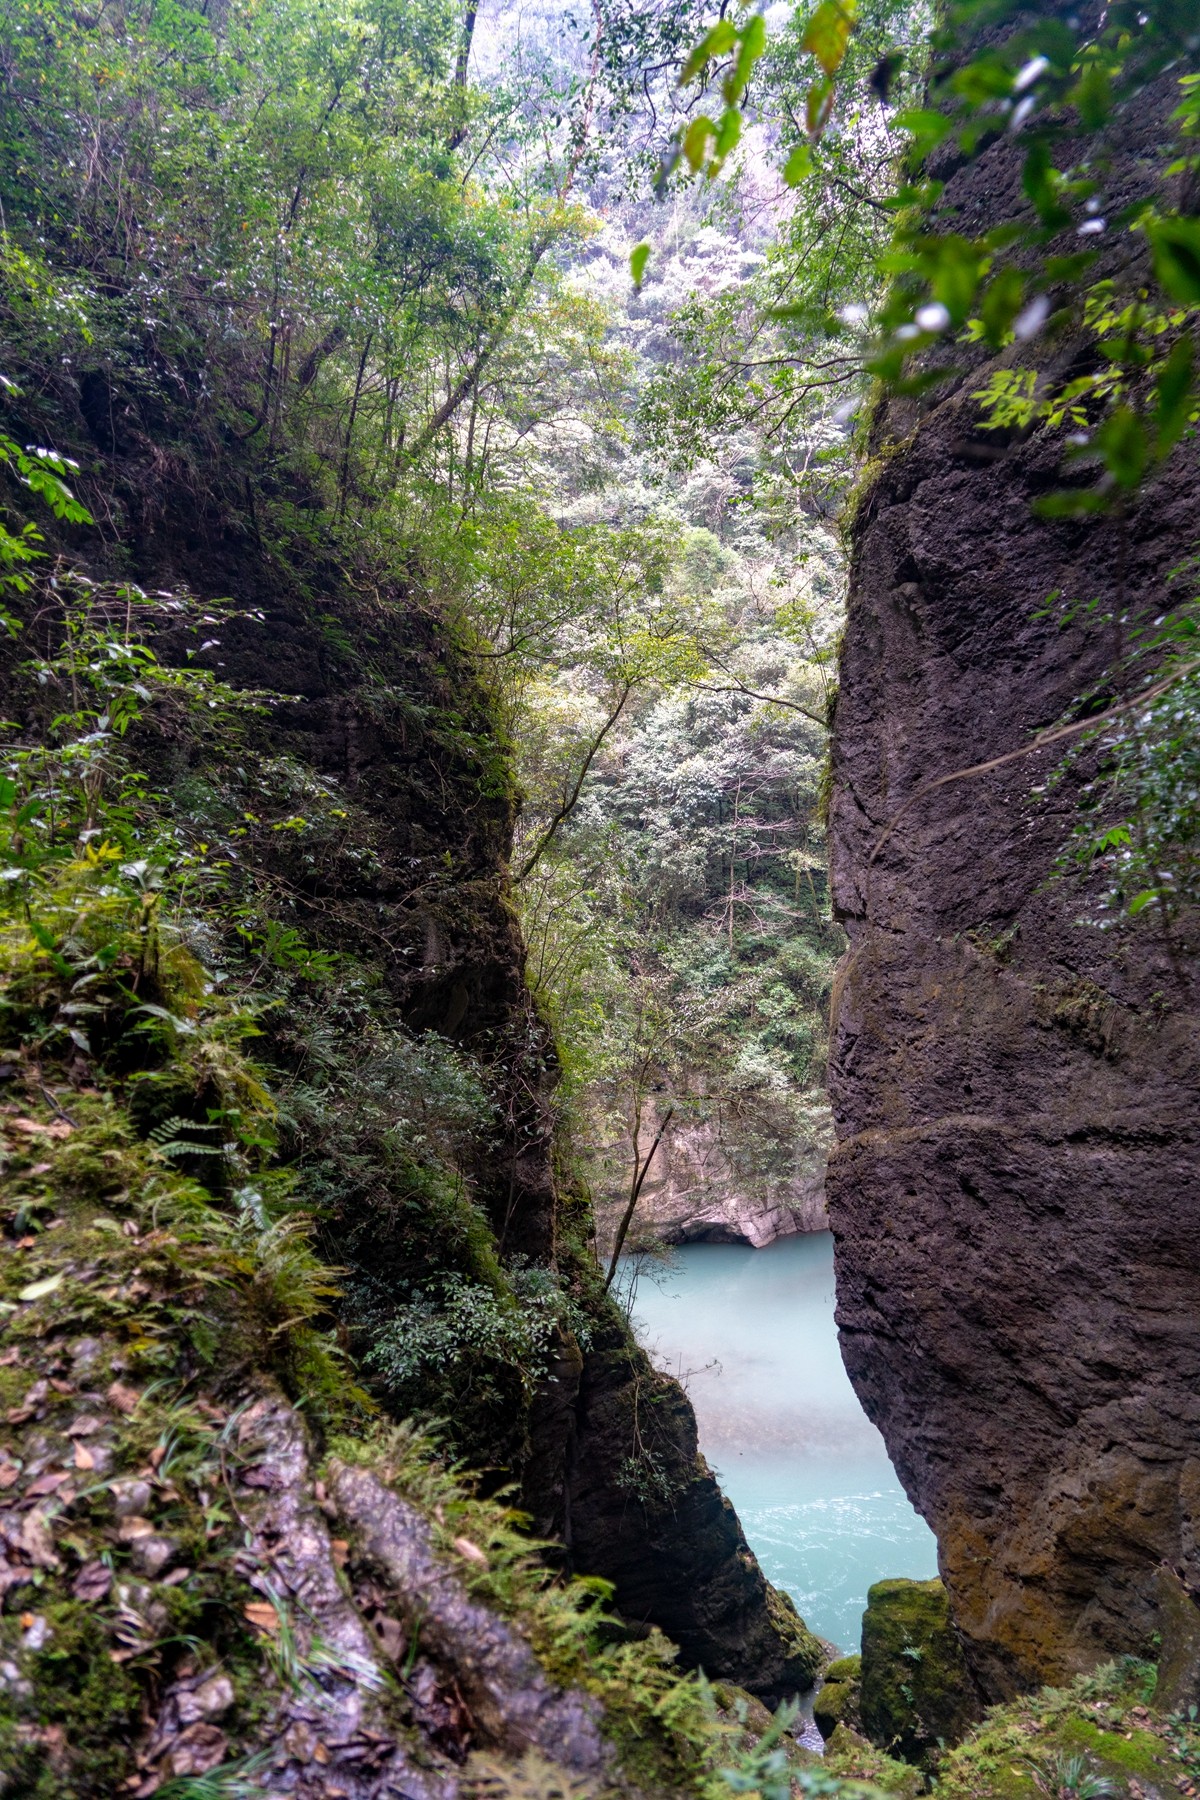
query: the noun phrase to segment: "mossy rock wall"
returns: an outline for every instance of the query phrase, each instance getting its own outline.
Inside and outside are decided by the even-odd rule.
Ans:
[[[203,914],[194,965],[203,988],[208,962],[235,971],[258,1009],[255,1063],[275,1117],[274,1165],[294,1207],[315,1222],[315,1246],[340,1290],[327,1309],[355,1374],[394,1418],[429,1413],[447,1420],[455,1451],[498,1485],[515,1478],[538,1532],[561,1539],[571,1569],[611,1580],[628,1618],[669,1631],[691,1664],[772,1695],[810,1686],[821,1655],[792,1608],[766,1584],[733,1510],[697,1454],[695,1420],[681,1388],[652,1371],[595,1274],[586,1205],[562,1189],[554,1170],[555,1047],[530,998],[507,865],[517,805],[502,728],[469,654],[432,598],[437,575],[414,560],[369,578],[272,537],[264,495],[252,529],[230,495],[213,494],[204,515],[157,471],[115,454],[99,468],[99,482],[155,497],[108,552],[90,543],[55,543],[101,590],[132,573],[146,589],[232,599],[219,630],[221,681],[275,695],[226,742],[179,722],[167,737],[139,727],[126,741],[161,793],[161,809],[183,842],[230,843],[228,883]],[[404,1347],[405,1309],[438,1309],[449,1283],[464,1283],[502,1323],[518,1311],[518,1278],[531,1272],[553,1283],[563,1301],[549,1350],[534,1363],[466,1346],[447,1382],[397,1384],[374,1357],[390,1329]],[[458,1132],[446,1153],[396,1152],[387,1101],[406,1081],[405,1057],[427,1043],[465,1068],[484,1093],[486,1122]],[[149,1084],[127,1044],[120,1067],[99,1057],[40,1069],[52,1088],[102,1090],[138,1140],[189,1107],[204,1130],[204,1098],[156,1066]],[[0,706],[36,742],[53,705],[20,667],[28,656],[54,654],[53,632],[31,597],[23,636],[0,646]],[[338,971],[324,984],[257,955],[238,964],[241,924],[259,941],[287,931]],[[198,645],[184,625],[167,621],[153,641],[162,662],[180,664]],[[67,414],[53,440],[87,463],[80,491],[89,504],[96,456]],[[652,1399],[654,1461],[643,1455],[641,1396]],[[288,1397],[307,1404],[306,1372],[296,1369]],[[252,494],[257,471],[247,468],[237,488]]]

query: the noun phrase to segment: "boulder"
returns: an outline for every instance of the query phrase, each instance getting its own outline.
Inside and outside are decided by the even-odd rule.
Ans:
[[[863,1729],[874,1745],[910,1763],[925,1765],[941,1747],[955,1744],[982,1715],[982,1703],[951,1620],[947,1594],[940,1579],[927,1581],[885,1580],[870,1587],[863,1623],[859,1710]]]
[[[814,1719],[823,1739],[829,1741],[839,1724],[854,1728],[859,1724],[861,1657],[856,1654],[841,1658],[830,1664],[825,1671],[820,1689],[814,1701]]]

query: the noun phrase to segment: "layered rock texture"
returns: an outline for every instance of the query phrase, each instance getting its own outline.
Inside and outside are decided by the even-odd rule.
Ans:
[[[670,1120],[655,1150],[640,1193],[629,1245],[648,1241],[671,1244],[693,1242],[744,1243],[759,1249],[781,1237],[829,1229],[824,1192],[824,1166],[829,1130],[824,1118],[811,1141],[798,1143],[792,1167],[786,1175],[748,1174],[738,1163],[727,1142],[719,1106],[705,1116]],[[598,1207],[598,1233],[602,1252],[612,1241],[625,1201],[619,1192]],[[651,1154],[662,1122],[652,1106],[647,1108],[639,1139],[639,1163]]]
[[[1091,903],[1080,881],[1050,878],[1075,823],[1086,767],[1044,793],[1057,756],[1047,751],[918,793],[930,780],[1009,753],[1061,718],[1111,660],[1110,633],[1045,613],[1047,597],[1156,614],[1180,594],[1167,577],[1195,536],[1200,487],[1194,444],[1156,475],[1126,521],[1042,522],[1031,500],[1061,483],[1061,440],[1039,433],[1021,442],[979,429],[979,363],[916,414],[907,403],[886,405],[875,424],[876,473],[858,514],[835,736],[832,853],[836,909],[851,939],[835,991],[832,1089],[838,1137],[828,1176],[844,1358],[869,1414],[881,1427],[906,1489],[938,1534],[944,1578],[975,1674],[994,1698],[1148,1645],[1159,1620],[1155,1570],[1164,1558],[1200,1584],[1200,1318],[1196,1298],[1200,1161],[1194,923],[1181,918],[1167,937],[1153,915],[1105,932],[1080,923]],[[947,199],[975,231],[992,223],[1017,187],[1016,147],[1006,139],[948,177]],[[1126,198],[1135,191],[1170,83],[1130,120],[1113,186]],[[1087,349],[1062,343],[1040,354],[1060,370]]]

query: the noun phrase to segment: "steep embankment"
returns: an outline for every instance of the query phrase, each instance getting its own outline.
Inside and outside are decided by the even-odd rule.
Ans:
[[[503,1446],[539,1530],[563,1539],[574,1568],[615,1580],[619,1604],[631,1619],[657,1625],[679,1644],[687,1661],[768,1694],[811,1680],[818,1653],[789,1606],[768,1588],[731,1509],[698,1453],[692,1409],[677,1384],[655,1374],[597,1289],[570,1200],[561,1201],[552,1170],[553,1048],[524,987],[523,945],[506,889],[513,800],[486,706],[434,617],[404,607],[404,621],[340,603],[350,649],[330,666],[327,640],[308,609],[266,597],[266,616],[225,641],[226,674],[247,685],[284,685],[303,699],[276,712],[272,738],[357,809],[373,860],[351,855],[338,877],[299,902],[299,915],[319,942],[363,946],[410,1030],[436,1030],[491,1070],[499,1132],[489,1136],[468,1167],[473,1201],[488,1218],[494,1254],[503,1268],[549,1267],[578,1294],[576,1326],[558,1325],[552,1360],[524,1402],[523,1434]],[[370,1231],[344,1213],[330,1253],[369,1270],[376,1303],[387,1314],[389,1273],[398,1293],[439,1276],[446,1252],[423,1222],[382,1220],[377,1207]]]
[[[874,425],[879,466],[858,514],[834,751],[833,866],[837,909],[851,937],[837,992],[832,1087],[839,1136],[828,1177],[845,1359],[869,1414],[881,1427],[908,1492],[936,1530],[953,1610],[978,1677],[993,1696],[1088,1667],[1105,1654],[1145,1649],[1156,1627],[1155,1568],[1164,1558],[1200,1582],[1200,1322],[1195,1305],[1198,1178],[1195,922],[1181,919],[1167,938],[1152,915],[1104,932],[1079,923],[1090,904],[1080,881],[1050,875],[1076,820],[1086,768],[1045,793],[1053,751],[933,788],[899,814],[924,782],[1014,750],[1065,713],[1112,660],[1113,632],[1086,615],[1064,622],[1045,606],[1052,593],[1107,613],[1163,611],[1169,573],[1194,541],[1200,486],[1194,443],[1153,480],[1127,520],[1048,523],[1032,515],[1033,498],[1062,484],[1060,438],[981,432],[975,400],[982,360],[917,416],[902,402],[886,405]],[[1009,136],[948,176],[945,203],[974,231],[1013,206],[1020,149]],[[1107,196],[1114,207],[1139,192],[1170,83],[1126,117]],[[1038,354],[1061,374],[1087,347],[1061,343]]]
[[[603,1295],[583,1247],[587,1221],[552,1176],[553,1049],[530,1004],[506,871],[514,798],[486,704],[414,577],[366,599],[342,569],[284,564],[231,505],[200,517],[133,460],[88,456],[123,527],[116,553],[163,605],[57,571],[57,589],[34,588],[6,676],[5,708],[35,745],[62,704],[62,630],[71,617],[119,644],[141,612],[165,664],[181,658],[195,620],[225,683],[285,696],[254,715],[225,710],[215,735],[178,705],[146,706],[113,766],[151,770],[153,804],[122,775],[111,828],[152,819],[198,874],[194,904],[169,873],[166,898],[139,911],[136,862],[112,882],[70,845],[30,883],[36,930],[14,915],[4,926],[6,1200],[0,1258],[5,1436],[0,1464],[4,1672],[0,1739],[32,1791],[98,1793],[201,1771],[238,1754],[271,1756],[282,1792],[443,1791],[467,1748],[535,1749],[582,1773],[607,1766],[625,1699],[632,1746],[650,1725],[657,1676],[603,1696],[561,1698],[562,1680],[586,1687],[577,1624],[539,1636],[532,1576],[519,1599],[500,1551],[473,1549],[455,1495],[430,1488],[420,1458],[399,1474],[360,1381],[387,1419],[423,1406],[447,1416],[459,1455],[521,1481],[538,1528],[562,1539],[574,1570],[612,1578],[627,1618],[668,1631],[687,1661],[771,1695],[811,1683],[820,1648],[767,1585],[696,1446],[694,1418],[681,1389],[652,1372]],[[182,591],[235,598],[219,625]],[[103,577],[106,557],[85,540],[69,558]],[[63,1739],[63,1683],[87,1700]],[[47,657],[49,691],[19,666],[34,652]],[[83,422],[66,416],[58,441],[78,444]]]

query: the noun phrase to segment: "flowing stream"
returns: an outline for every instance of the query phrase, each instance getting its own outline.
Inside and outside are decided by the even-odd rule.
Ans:
[[[699,1417],[700,1445],[739,1513],[747,1537],[770,1580],[790,1594],[810,1628],[845,1651],[857,1650],[867,1587],[877,1579],[896,1576],[926,1579],[936,1574],[936,1541],[899,1486],[881,1436],[863,1412],[842,1364],[835,1325],[832,1237],[825,1232],[782,1239],[760,1251],[741,1245],[691,1244],[673,1251],[670,1267],[640,1274],[632,1307],[636,1333],[659,1367],[682,1378]]]

